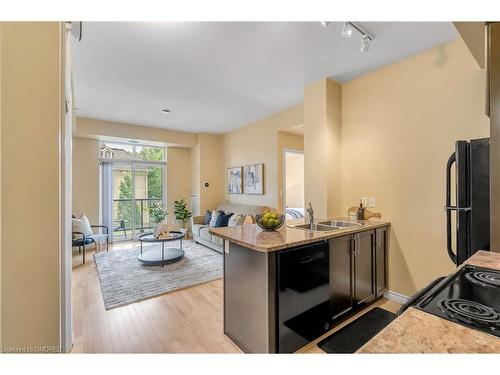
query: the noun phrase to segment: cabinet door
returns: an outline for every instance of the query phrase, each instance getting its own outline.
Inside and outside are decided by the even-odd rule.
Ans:
[[[355,234],[354,265],[354,302],[356,307],[369,302],[375,298],[375,282],[373,268],[373,255],[375,235],[375,231],[366,231]]]
[[[348,313],[352,310],[352,250],[353,235],[345,236],[334,238],[329,241],[330,253],[330,307],[332,320],[335,320]]]
[[[376,297],[382,296],[386,289],[387,282],[386,275],[387,244],[388,242],[387,238],[388,232],[388,227],[376,229],[375,252],[375,268],[376,290]]]

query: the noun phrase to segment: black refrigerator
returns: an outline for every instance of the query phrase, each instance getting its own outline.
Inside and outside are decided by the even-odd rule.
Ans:
[[[455,145],[455,151],[448,160],[446,170],[446,201],[447,247],[448,253],[452,261],[458,266],[479,250],[490,250],[490,167],[489,138],[467,141],[457,141]],[[452,227],[453,215],[455,216],[454,227]],[[454,181],[452,181],[453,171],[454,169]]]

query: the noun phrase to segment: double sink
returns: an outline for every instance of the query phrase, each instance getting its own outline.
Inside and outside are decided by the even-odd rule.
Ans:
[[[304,230],[321,231],[333,231],[346,228],[353,227],[358,227],[363,225],[362,223],[358,223],[345,221],[333,220],[326,221],[322,221],[315,223],[310,223],[294,225],[290,225],[290,227]]]

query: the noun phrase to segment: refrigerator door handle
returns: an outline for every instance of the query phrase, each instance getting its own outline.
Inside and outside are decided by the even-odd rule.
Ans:
[[[448,160],[446,168],[446,206],[445,211],[446,209],[447,241],[447,248],[448,254],[451,260],[457,265],[457,257],[456,253],[452,250],[452,243],[451,216],[451,212],[452,208],[457,210],[457,207],[451,207],[451,169],[456,160],[456,155],[457,154],[453,153]]]
[[[470,211],[473,209],[470,207],[462,207],[450,206],[446,206],[445,209],[447,211]]]

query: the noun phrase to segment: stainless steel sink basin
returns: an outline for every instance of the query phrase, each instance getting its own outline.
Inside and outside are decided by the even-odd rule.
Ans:
[[[291,226],[294,228],[306,230],[321,231],[332,231],[340,229],[340,228],[329,225],[324,225],[321,223],[316,223],[318,224],[313,224],[311,228],[311,224],[303,224]]]
[[[323,221],[318,223],[318,225],[323,225],[340,228],[355,227],[361,226],[364,224],[359,223],[344,221],[332,220],[328,220],[330,221]]]

